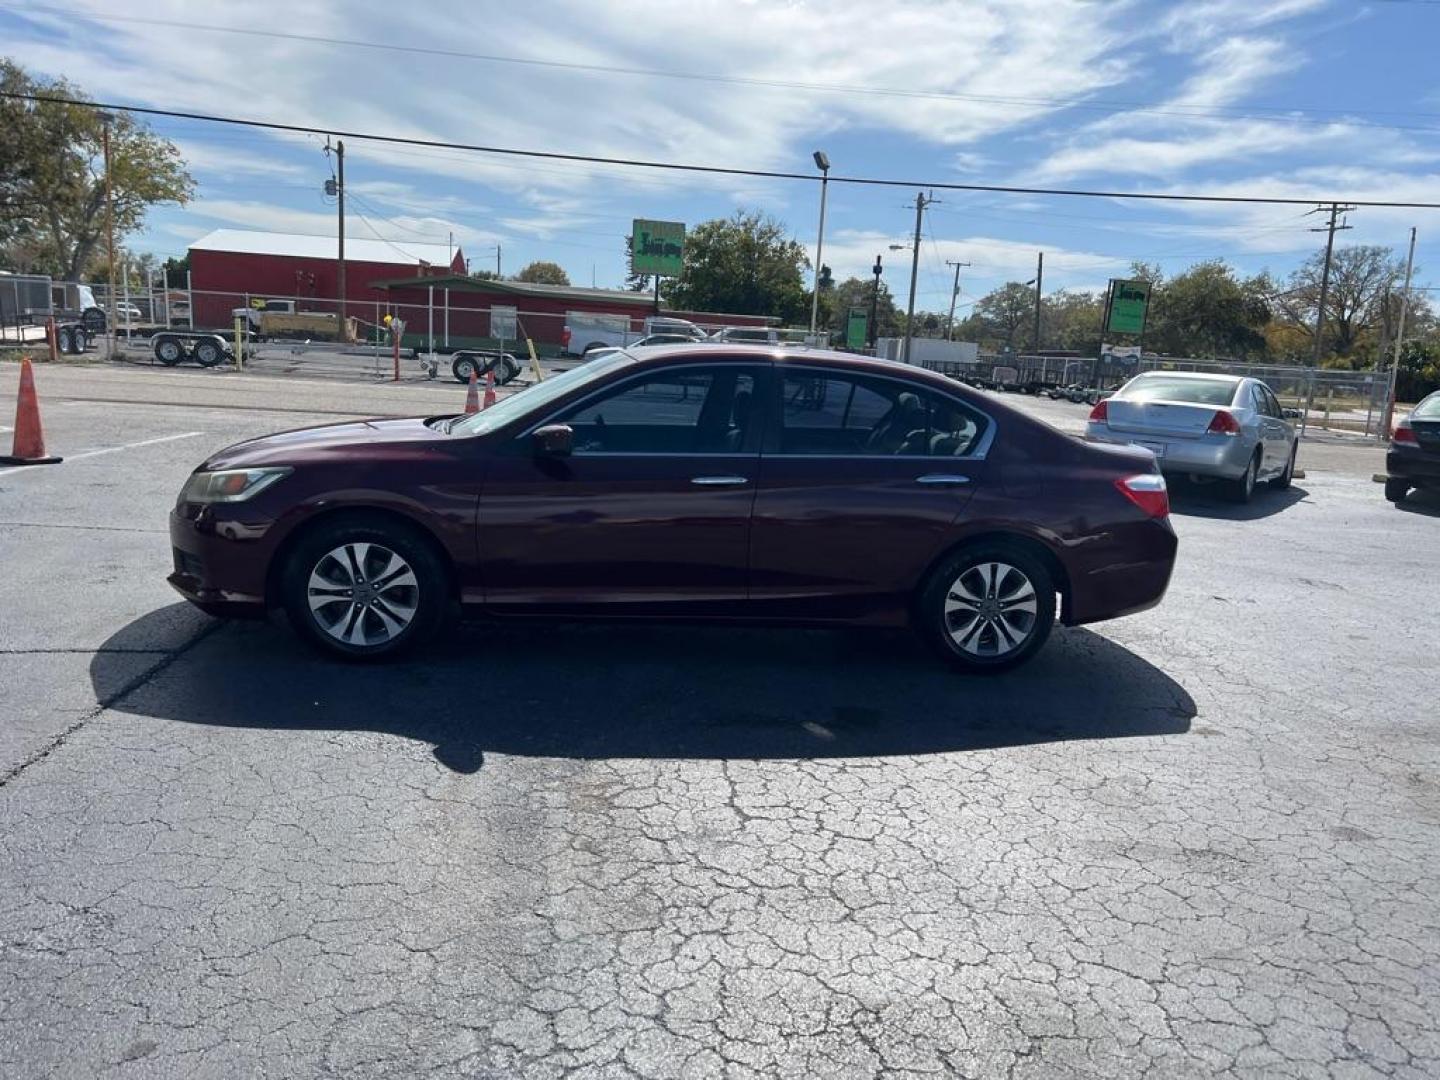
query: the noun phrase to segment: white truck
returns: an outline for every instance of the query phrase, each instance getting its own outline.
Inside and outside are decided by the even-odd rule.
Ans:
[[[581,356],[593,349],[604,347],[623,347],[655,334],[672,335],[698,341],[706,339],[706,334],[699,326],[687,320],[672,317],[652,316],[646,319],[643,330],[637,331],[631,328],[631,318],[625,315],[572,311],[566,313],[566,321],[562,336],[562,348],[567,354]]]

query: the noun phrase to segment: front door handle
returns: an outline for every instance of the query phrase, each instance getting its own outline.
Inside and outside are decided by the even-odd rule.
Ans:
[[[967,484],[971,481],[968,476],[957,474],[927,474],[916,478],[917,483],[929,485],[948,486],[957,486]]]
[[[691,483],[695,485],[708,486],[732,486],[745,485],[748,481],[747,477],[732,475],[717,475],[715,476],[701,476],[692,478]]]

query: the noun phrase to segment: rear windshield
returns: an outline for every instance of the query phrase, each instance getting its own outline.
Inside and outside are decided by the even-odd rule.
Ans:
[[[1416,407],[1412,415],[1415,419],[1432,420],[1440,420],[1440,391],[1422,400]]]
[[[1238,383],[1227,379],[1207,379],[1185,378],[1148,374],[1135,378],[1115,396],[1122,399],[1144,401],[1157,400],[1200,404],[1214,406],[1226,406],[1231,405]]]

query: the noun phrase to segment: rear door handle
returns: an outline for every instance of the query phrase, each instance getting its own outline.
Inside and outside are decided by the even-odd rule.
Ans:
[[[956,474],[927,474],[916,478],[917,483],[929,485],[954,486],[967,484],[971,481],[968,476]]]
[[[691,483],[695,485],[708,486],[732,486],[745,485],[748,481],[747,477],[732,475],[718,475],[716,476],[701,476],[692,478]]]

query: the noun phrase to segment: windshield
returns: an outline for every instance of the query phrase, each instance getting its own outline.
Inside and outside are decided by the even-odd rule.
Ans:
[[[1193,403],[1211,406],[1230,406],[1238,384],[1230,379],[1201,379],[1146,374],[1134,379],[1115,395],[1119,399],[1137,401],[1163,401]]]
[[[544,406],[575,389],[599,378],[619,367],[633,362],[633,358],[623,352],[617,351],[557,375],[552,376],[504,398],[488,409],[458,419],[450,426],[450,433],[466,435],[480,434],[495,430]]]
[[[1440,392],[1436,392],[1423,399],[1415,408],[1412,414],[1413,419],[1432,420],[1440,420]]]

